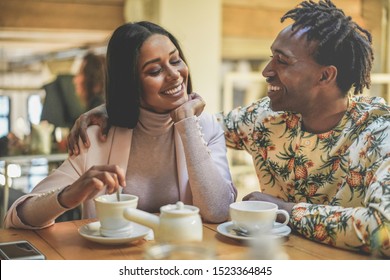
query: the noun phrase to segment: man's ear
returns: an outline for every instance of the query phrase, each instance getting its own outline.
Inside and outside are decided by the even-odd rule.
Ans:
[[[335,66],[331,65],[329,66],[325,66],[322,71],[320,81],[320,83],[329,83],[333,81],[335,82],[337,77],[337,69]]]

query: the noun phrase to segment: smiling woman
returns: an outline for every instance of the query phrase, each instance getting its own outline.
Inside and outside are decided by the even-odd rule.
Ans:
[[[175,37],[163,28],[150,22],[136,22],[122,25],[115,30],[109,42],[107,50],[107,83],[106,98],[110,129],[106,141],[100,142],[98,138],[99,129],[95,126],[88,127],[88,136],[91,141],[89,147],[82,147],[77,155],[71,156],[57,169],[34,188],[32,192],[18,199],[10,209],[5,220],[5,227],[30,228],[42,228],[52,225],[56,217],[68,209],[83,205],[83,218],[96,217],[93,198],[104,193],[115,193],[119,188],[121,192],[139,196],[138,209],[154,213],[158,212],[161,206],[179,201],[198,207],[204,220],[216,223],[226,221],[229,216],[229,206],[236,198],[236,189],[232,182],[227,160],[224,133],[214,117],[202,112],[205,104],[200,96],[192,92],[191,79],[183,53]]]

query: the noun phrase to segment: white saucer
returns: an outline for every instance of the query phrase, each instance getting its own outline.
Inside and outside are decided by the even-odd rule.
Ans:
[[[151,230],[150,228],[141,225],[133,222],[133,229],[132,233],[125,237],[105,237],[100,234],[100,222],[93,222],[88,224],[84,225],[78,229],[80,235],[89,240],[92,241],[103,244],[110,244],[115,245],[128,243],[145,237]]]
[[[217,230],[219,233],[225,236],[236,239],[247,240],[253,240],[257,237],[251,236],[243,236],[237,235],[233,229],[234,228],[233,223],[234,222],[229,221],[218,225]],[[271,236],[276,237],[274,238],[279,238],[288,236],[291,232],[291,228],[286,225],[276,228],[272,229],[271,232]],[[275,224],[281,224],[276,222],[275,222]]]

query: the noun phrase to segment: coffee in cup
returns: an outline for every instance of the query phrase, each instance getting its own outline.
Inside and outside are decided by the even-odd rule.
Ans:
[[[241,201],[230,204],[229,211],[231,220],[235,229],[245,231],[248,235],[265,234],[270,233],[273,228],[280,227],[288,224],[289,219],[289,215],[287,211],[278,208],[276,204],[270,202],[260,201]],[[275,223],[278,214],[281,214],[285,216],[285,221],[282,223]]]
[[[105,194],[107,195],[102,195],[94,199],[95,203],[96,213],[101,225],[100,230],[101,235],[107,237],[124,237],[128,236],[132,233],[133,227],[132,222],[126,219],[123,213],[126,208],[136,208],[138,203],[138,197],[134,195],[126,194],[120,194],[120,198],[118,202],[117,194]]]

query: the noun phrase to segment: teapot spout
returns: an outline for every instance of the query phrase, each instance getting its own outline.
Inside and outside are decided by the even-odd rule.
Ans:
[[[136,223],[143,225],[150,228],[156,233],[160,223],[160,218],[157,216],[141,210],[133,208],[128,208],[124,210],[124,217],[129,220]]]

